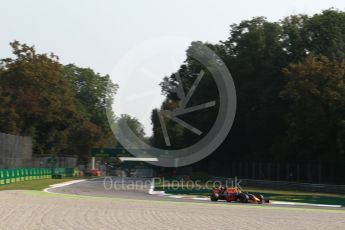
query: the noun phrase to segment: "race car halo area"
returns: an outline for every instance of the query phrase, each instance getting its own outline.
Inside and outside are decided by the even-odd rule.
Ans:
[[[0,212],[0,222],[2,226],[9,226],[13,229],[234,229],[249,229],[251,225],[259,229],[342,229],[345,224],[345,208],[264,204],[249,204],[221,202],[212,202],[208,200],[196,200],[174,196],[164,196],[158,192],[152,192],[151,179],[128,179],[111,178],[117,185],[110,188],[102,177],[97,179],[72,181],[64,184],[56,185],[42,191],[2,191],[0,198],[1,207]],[[134,182],[140,182],[141,186],[129,187]]]

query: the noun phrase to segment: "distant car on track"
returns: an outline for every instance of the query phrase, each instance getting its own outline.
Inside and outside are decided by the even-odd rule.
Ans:
[[[263,195],[259,194],[255,195],[245,192],[242,192],[239,188],[235,187],[228,187],[230,188],[222,187],[215,187],[217,188],[213,188],[211,192],[210,199],[212,201],[224,200],[228,202],[232,202],[251,203],[255,203],[260,204],[265,203],[269,203],[269,200],[265,200]]]

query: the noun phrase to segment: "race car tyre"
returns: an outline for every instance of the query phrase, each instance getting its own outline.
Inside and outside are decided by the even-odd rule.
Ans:
[[[259,194],[258,193],[257,197],[260,201],[260,203],[264,203],[265,202],[264,197],[263,195]]]
[[[252,194],[247,194],[249,198],[249,200],[255,200],[255,196]]]
[[[210,200],[213,201],[218,201],[219,197],[214,195],[213,193],[210,197]]]
[[[249,198],[247,194],[242,193],[239,195],[239,199],[241,203],[248,203]]]

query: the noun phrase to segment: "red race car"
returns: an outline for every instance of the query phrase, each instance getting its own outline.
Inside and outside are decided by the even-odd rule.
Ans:
[[[210,200],[212,201],[225,200],[229,202],[235,201],[243,203],[255,203],[260,204],[265,203],[269,203],[269,200],[265,200],[263,196],[261,194],[255,195],[249,193],[243,192],[238,188],[234,187],[228,187],[230,188],[222,187],[213,188],[210,196]]]

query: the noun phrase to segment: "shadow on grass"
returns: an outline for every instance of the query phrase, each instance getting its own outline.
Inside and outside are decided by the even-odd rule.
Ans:
[[[294,202],[307,203],[317,204],[336,205],[340,205],[345,206],[345,195],[327,194],[314,193],[302,192],[286,191],[278,190],[271,190],[255,188],[256,189],[251,189],[245,190],[246,192],[253,193],[254,195],[259,193],[263,195],[266,199],[278,201]],[[169,194],[180,195],[191,195],[199,197],[204,197],[210,195],[210,189],[204,188],[200,189],[178,188],[166,188],[159,186],[154,189],[158,191],[164,191]]]

